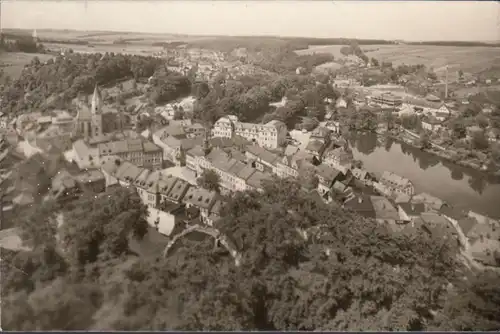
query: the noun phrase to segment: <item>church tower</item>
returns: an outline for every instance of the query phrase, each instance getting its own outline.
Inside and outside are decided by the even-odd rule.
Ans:
[[[203,152],[206,157],[210,152],[211,150],[210,139],[210,128],[207,127],[205,130],[205,136],[203,142]]]
[[[102,105],[102,101],[100,92],[96,83],[95,87],[91,102],[91,115],[92,121],[91,136],[94,137],[103,136],[103,126]]]

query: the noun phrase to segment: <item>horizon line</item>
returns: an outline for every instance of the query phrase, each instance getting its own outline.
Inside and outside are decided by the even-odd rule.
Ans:
[[[496,40],[454,40],[432,39],[422,40],[400,39],[373,38],[345,37],[325,37],[303,36],[264,35],[261,34],[255,35],[205,34],[188,34],[182,33],[160,32],[131,31],[117,30],[91,30],[69,29],[47,28],[22,28],[0,27],[0,33],[6,30],[23,31],[25,30],[30,31],[36,30],[37,32],[44,31],[77,32],[83,32],[87,33],[91,32],[98,33],[115,33],[132,34],[155,35],[157,36],[168,35],[183,37],[214,37],[245,38],[257,38],[255,37],[268,38],[295,39],[311,39],[322,40],[337,39],[354,40],[377,41],[395,41],[416,43],[421,42],[456,42],[479,43],[500,43],[500,38]],[[92,36],[96,38],[100,36]]]

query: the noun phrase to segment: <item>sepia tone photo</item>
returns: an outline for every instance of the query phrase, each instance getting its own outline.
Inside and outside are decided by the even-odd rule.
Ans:
[[[4,0],[0,2],[0,242],[1,329],[8,331],[97,330],[261,331],[500,331],[500,3],[493,1],[160,1],[72,1]]]

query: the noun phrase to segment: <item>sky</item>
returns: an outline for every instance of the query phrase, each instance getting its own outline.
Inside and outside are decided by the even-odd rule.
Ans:
[[[265,0],[239,1],[183,0],[119,1],[91,0],[86,2],[75,0],[43,1],[3,0],[1,11],[1,28],[94,30],[205,35],[269,35],[326,38],[399,39],[413,41],[430,40],[500,41],[500,3],[492,1],[344,1],[303,1]]]

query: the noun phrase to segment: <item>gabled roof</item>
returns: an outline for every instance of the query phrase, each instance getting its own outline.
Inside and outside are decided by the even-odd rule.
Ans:
[[[453,207],[447,206],[445,206],[441,208],[440,207],[439,212],[442,214],[450,218],[458,221],[459,220],[467,217],[467,213],[466,212]]]
[[[477,220],[473,218],[469,217],[466,217],[459,220],[458,219],[458,224],[460,227],[463,233],[466,235],[473,229],[476,224],[478,224]]]
[[[400,176],[394,173],[386,171],[384,171],[381,177],[381,181],[384,181],[392,183],[401,187],[405,187],[409,185],[411,185],[411,181],[408,179]]]
[[[343,174],[338,170],[333,168],[325,165],[323,164],[319,164],[321,165],[316,166],[316,171],[317,175],[321,176],[326,182],[330,183],[337,178],[339,174]]]
[[[271,180],[271,176],[265,173],[263,173],[259,171],[255,171],[247,180],[247,184],[255,188],[260,189],[262,186],[262,181],[269,180]]]
[[[256,156],[262,160],[270,164],[274,164],[278,159],[278,156],[261,147],[257,145],[247,145],[246,147],[246,151]]]
[[[371,200],[370,196],[362,194],[362,195],[355,196],[344,203],[345,207],[356,212],[361,215],[367,218],[375,218],[375,210]]]
[[[292,156],[298,152],[299,151],[299,147],[291,145],[288,145],[285,149],[284,155],[287,156]]]
[[[217,193],[214,191],[211,192],[207,190],[200,187],[191,187],[187,192],[183,200],[186,203],[205,209],[209,210],[213,204],[213,203],[217,196]]]
[[[175,182],[168,193],[166,194],[167,198],[168,198],[175,201],[182,201],[184,195],[188,189],[192,188],[192,187],[188,182],[184,180],[179,178],[175,178]]]
[[[393,220],[400,220],[399,214],[397,210],[387,198],[383,196],[371,196],[370,198],[375,211],[376,219]]]
[[[324,145],[324,143],[320,141],[313,139],[309,141],[306,147],[306,150],[309,151],[317,153],[319,153],[322,149]]]
[[[422,203],[400,203],[399,206],[407,215],[414,216],[420,216],[421,213],[425,212],[425,205]]]

